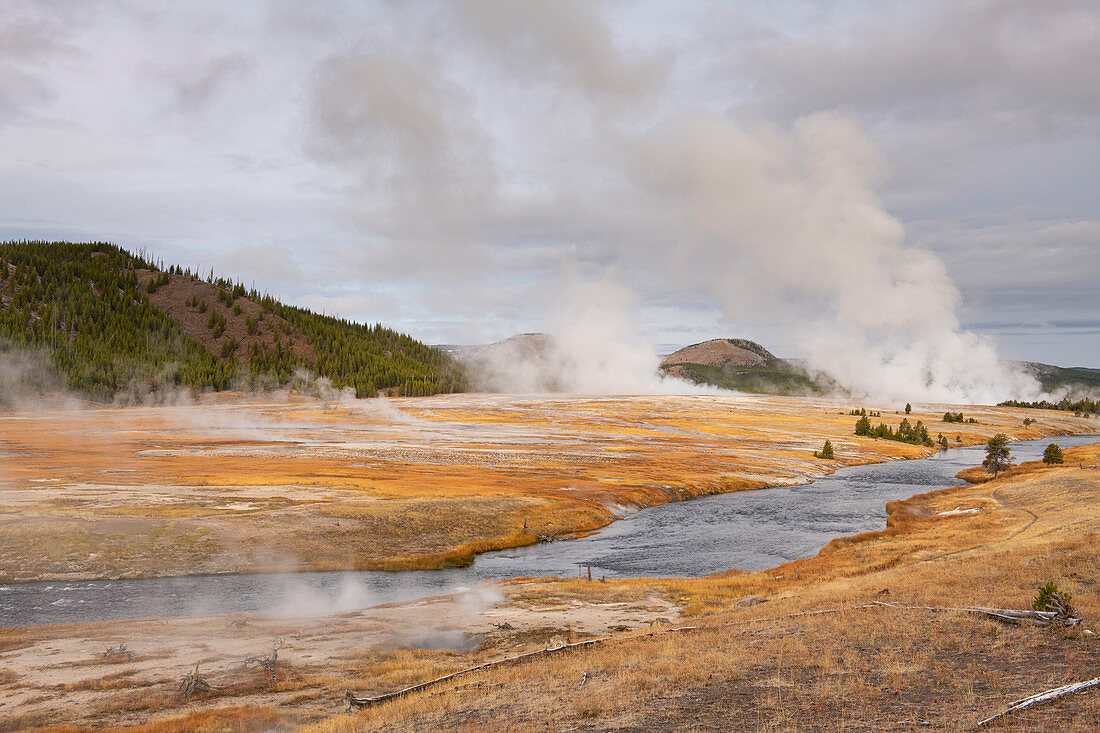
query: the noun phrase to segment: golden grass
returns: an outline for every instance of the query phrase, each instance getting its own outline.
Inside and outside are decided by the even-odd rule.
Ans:
[[[42,733],[89,733],[94,730],[100,733],[180,733],[224,731],[236,733],[259,733],[263,731],[288,730],[286,718],[273,709],[266,707],[246,707],[232,706],[198,712],[183,716],[172,717],[136,726],[115,727],[58,726],[41,729]]]

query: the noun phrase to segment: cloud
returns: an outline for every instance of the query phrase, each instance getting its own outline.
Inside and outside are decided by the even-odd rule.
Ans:
[[[214,263],[214,269],[223,276],[232,277],[239,273],[247,273],[255,278],[257,286],[261,291],[284,288],[289,285],[302,281],[303,275],[295,260],[293,251],[288,246],[251,244],[238,247],[217,257]]]
[[[177,109],[188,112],[204,106],[231,81],[244,75],[254,68],[256,62],[250,57],[243,54],[222,54],[206,63],[185,69],[186,75],[182,78],[175,80]]]
[[[467,0],[460,2],[140,6],[13,3],[0,32],[0,125],[14,154],[0,161],[0,227],[16,236],[63,232],[72,238],[111,239],[192,266],[213,264],[292,301],[407,330],[432,341],[492,340],[520,331],[548,330],[586,283],[606,281],[630,291],[637,344],[749,335],[794,356],[817,345],[806,334],[835,334],[838,354],[853,344],[884,359],[941,332],[966,342],[957,320],[984,324],[1026,301],[1047,321],[1089,311],[1085,281],[1100,155],[1095,38],[1100,9],[1086,2],[852,3],[825,8],[818,3],[649,5]],[[1073,350],[1077,362],[1100,359],[1095,346]],[[891,318],[901,324],[898,337],[882,325]],[[1062,246],[1058,258],[1037,251]]]
[[[827,32],[796,36],[760,32],[727,58],[758,81],[759,101],[773,111],[795,116],[809,110],[845,105],[872,116],[890,115],[899,119],[997,118],[1003,130],[1025,138],[1055,134],[1096,136],[1093,121],[1100,110],[1095,90],[1100,83],[1100,48],[1095,42],[1100,26],[1096,5],[1088,0],[1067,0],[1038,4],[1021,0],[982,0],[978,2],[878,3],[855,14],[849,22],[827,26]]]

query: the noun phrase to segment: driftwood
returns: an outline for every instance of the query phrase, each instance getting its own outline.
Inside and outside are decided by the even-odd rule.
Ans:
[[[135,659],[135,655],[131,650],[127,648],[126,643],[122,642],[116,647],[108,647],[103,654],[103,658],[108,661],[118,661],[120,660],[131,661]]]
[[[1007,709],[979,722],[977,726],[981,727],[1002,717],[1022,710],[1032,706],[1072,694],[1086,691],[1100,685],[1100,678],[1095,678],[1087,681],[1079,682],[1048,690],[1013,702]]]
[[[458,692],[462,692],[479,689],[494,688],[503,686],[501,683],[491,684],[484,680],[477,681],[458,685],[449,689],[437,691],[429,694],[428,697],[432,697],[442,695]]]
[[[534,651],[512,656],[470,667],[399,690],[372,697],[362,697],[354,695],[350,689],[345,691],[346,710],[350,711],[354,708],[366,708],[387,702],[473,672],[528,660],[533,658],[570,650],[586,648],[599,644],[625,639],[637,639],[667,634],[724,628],[764,621],[772,621],[805,616],[828,614],[873,608],[877,604],[867,604],[858,606],[800,612],[773,617],[736,621],[713,625],[686,626],[625,636],[608,636],[572,643],[567,643]]]
[[[873,604],[901,610],[921,610],[939,612],[951,612],[980,614],[1001,622],[1019,625],[1027,623],[1042,627],[1063,626],[1075,626],[1082,624],[1082,619],[1066,611],[1074,611],[1066,605],[1059,605],[1056,610],[1037,611],[1031,610],[1002,609],[978,607],[950,608],[942,607],[909,606],[877,601]],[[1048,604],[1047,609],[1055,607]]]

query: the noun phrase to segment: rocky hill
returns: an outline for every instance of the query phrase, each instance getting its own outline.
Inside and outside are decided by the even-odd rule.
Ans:
[[[761,367],[777,361],[775,356],[759,344],[745,339],[713,339],[685,347],[665,357],[662,361],[662,366],[670,366],[678,364],[698,364],[715,367],[736,366]]]
[[[661,363],[661,371],[671,376],[698,384],[705,384],[738,391],[774,394],[820,394],[838,391],[837,385],[827,378],[811,376],[801,367],[791,362],[778,358],[758,343],[744,339],[727,338],[710,340],[685,347],[665,357]]]
[[[11,361],[17,355],[53,371],[56,384],[95,399],[108,400],[174,386],[205,390],[265,388],[282,385],[304,371],[328,379],[335,389],[352,388],[358,396],[385,394],[418,395],[465,390],[465,371],[449,356],[392,329],[324,316],[279,302],[271,296],[212,275],[205,279],[178,266],[163,267],[108,243],[0,242],[0,348]]]

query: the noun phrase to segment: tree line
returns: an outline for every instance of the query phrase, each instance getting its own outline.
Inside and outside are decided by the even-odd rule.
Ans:
[[[1060,401],[1055,403],[1045,400],[1030,402],[1014,400],[1009,400],[999,403],[999,406],[1022,408],[1057,410],[1064,411],[1072,411],[1076,414],[1088,416],[1094,414],[1100,413],[1100,401],[1087,398],[1072,401],[1067,394]]]

